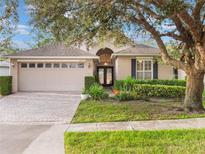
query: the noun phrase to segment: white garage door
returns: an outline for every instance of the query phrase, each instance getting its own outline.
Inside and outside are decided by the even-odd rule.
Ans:
[[[90,73],[90,69],[87,68],[84,63],[20,63],[19,66],[19,90],[22,91],[81,91],[84,85],[84,77]]]

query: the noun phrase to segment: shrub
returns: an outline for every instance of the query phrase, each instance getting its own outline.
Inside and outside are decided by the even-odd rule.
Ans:
[[[96,100],[100,100],[104,99],[108,97],[108,94],[107,94],[102,86],[96,83],[94,83],[89,89],[88,94],[90,95],[92,99]]]
[[[139,85],[141,84],[135,84],[133,88],[133,91],[137,93],[138,95],[152,97],[163,97],[168,98],[183,97],[185,94],[185,89],[187,88],[180,86],[173,86],[159,85],[155,85],[143,84]]]
[[[120,92],[117,96],[116,94],[116,98],[120,101],[124,101],[137,100],[141,99],[142,97],[137,94],[137,93],[129,91],[124,91]]]
[[[158,79],[150,80],[139,80],[133,79],[129,77],[127,79],[123,80],[116,80],[114,85],[114,89],[121,90],[132,90],[134,85],[137,84],[143,84],[158,85],[163,85],[176,86],[180,86],[185,87],[186,85],[186,81],[184,80],[156,80]]]
[[[116,80],[114,84],[114,89],[125,91],[129,91],[132,90],[134,83],[135,85],[136,80],[130,77],[128,77],[124,80]]]
[[[115,80],[113,88],[117,90],[121,90],[123,86],[123,81],[121,80]]]
[[[0,79],[0,95],[7,95],[11,94],[12,88],[12,77],[10,76],[1,76]]]
[[[124,90],[129,91],[131,91],[133,88],[134,83],[135,85],[136,80],[131,77],[127,77],[124,81],[124,87],[123,85]]]
[[[122,91],[124,92],[120,92],[117,96],[116,94],[116,98],[120,101],[125,101],[134,100],[133,94],[132,96],[130,92],[128,92]]]
[[[84,87],[84,91],[88,91],[90,88],[95,82],[95,77],[91,76],[85,76],[85,77],[84,81],[85,79],[84,85],[85,83]]]

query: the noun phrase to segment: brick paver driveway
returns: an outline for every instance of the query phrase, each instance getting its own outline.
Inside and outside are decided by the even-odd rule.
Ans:
[[[74,114],[79,104],[80,100],[80,95],[75,93],[25,93],[21,92],[19,93],[13,94],[0,99],[0,123],[40,123],[38,122],[45,123],[68,123],[71,121]]]

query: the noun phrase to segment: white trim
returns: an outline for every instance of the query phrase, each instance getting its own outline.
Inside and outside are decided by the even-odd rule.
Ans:
[[[152,59],[151,64],[151,74],[152,72],[151,77],[152,81],[154,79],[153,72],[154,74],[153,70],[154,71],[153,67],[153,63],[154,63]]]
[[[97,56],[5,56],[5,57],[13,59],[99,59],[99,57]]]
[[[86,62],[86,60],[40,60],[42,59],[38,60],[30,59],[31,60],[27,60],[23,59],[25,60],[17,60],[17,62]]]
[[[142,59],[143,66],[143,70],[138,71],[137,68],[137,61],[138,61],[140,60],[136,58],[136,78],[137,80],[137,75],[138,73],[142,73],[142,79],[145,80],[145,77],[144,76],[147,71],[149,73],[151,71],[151,81],[153,78],[153,59],[150,59],[146,58]],[[146,70],[145,69],[145,61],[151,61],[151,70]]]
[[[153,57],[136,57],[136,60],[145,60],[143,59],[148,60],[152,61],[153,59]]]
[[[113,53],[111,56],[111,57],[116,56],[160,56],[160,52],[159,54],[121,54]]]

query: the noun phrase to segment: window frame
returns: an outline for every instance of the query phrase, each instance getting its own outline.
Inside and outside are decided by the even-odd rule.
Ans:
[[[49,68],[48,69],[51,68],[52,68],[53,64],[51,63],[45,63],[45,68]],[[47,65],[47,64],[51,66],[49,67]]]
[[[83,63],[78,63],[77,66],[77,68],[81,68],[81,69],[85,68],[85,64]],[[84,67],[79,67],[79,66],[83,66]]]
[[[69,68],[74,69],[74,68],[78,68],[76,63],[70,63],[69,66]],[[75,67],[70,67],[73,66]]]
[[[28,63],[22,63],[20,64],[21,68],[25,69],[24,68],[28,68],[29,64],[28,66]],[[27,65],[24,67],[23,66],[23,65]]]
[[[136,79],[141,80],[148,80],[150,79],[145,79],[145,73],[151,73],[151,79],[149,80],[153,80],[153,59],[148,58],[145,58],[141,59],[136,59]],[[145,70],[145,63],[146,61],[151,62],[151,70]],[[142,61],[143,67],[142,65],[142,70],[138,70],[137,68],[137,64],[139,60]],[[142,73],[142,79],[138,79],[138,73]]]
[[[61,65],[61,69],[62,68],[66,69],[69,68],[69,64],[67,63],[62,63]],[[65,68],[65,66],[66,66],[66,67]]]
[[[59,63],[53,63],[53,68],[56,69],[57,68],[61,68],[61,64]],[[57,64],[58,67],[54,66]]]
[[[36,68],[44,68],[44,63],[38,63],[36,64]],[[42,64],[42,67],[39,67],[39,65],[41,65]]]
[[[28,68],[36,68],[36,63],[28,63]],[[32,64],[34,64],[34,67],[31,67]]]

